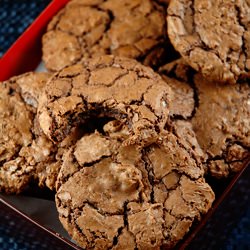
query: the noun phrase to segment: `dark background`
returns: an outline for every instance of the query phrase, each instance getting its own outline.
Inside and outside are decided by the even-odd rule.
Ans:
[[[214,250],[220,249],[224,250],[246,250],[250,249],[250,168],[248,168],[234,187],[223,203],[219,207],[203,229],[197,236],[188,248],[191,250],[205,250],[209,249]],[[0,58],[19,36],[32,22],[47,5],[51,1],[47,0],[0,0]],[[18,223],[14,216],[9,216],[4,210],[0,210],[0,250],[5,250],[20,249],[24,250],[33,249],[55,249],[48,242],[31,235],[28,238],[29,231],[24,231],[26,234],[14,233],[23,229],[24,225],[20,229],[20,223]],[[35,243],[32,237],[35,237]],[[8,223],[5,222],[7,218]]]

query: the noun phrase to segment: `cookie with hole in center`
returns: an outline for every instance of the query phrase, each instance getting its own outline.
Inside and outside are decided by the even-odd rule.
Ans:
[[[136,61],[131,59],[112,56],[103,56],[94,58],[64,69],[54,75],[45,87],[44,92],[40,99],[38,114],[40,125],[45,134],[55,142],[63,140],[68,133],[76,126],[89,120],[102,117],[111,118],[126,122],[130,130],[131,137],[126,141],[129,143],[137,140],[143,143],[147,143],[158,134],[159,130],[164,127],[168,119],[170,97],[172,93],[171,88],[162,79],[162,78],[151,69],[142,65]]]

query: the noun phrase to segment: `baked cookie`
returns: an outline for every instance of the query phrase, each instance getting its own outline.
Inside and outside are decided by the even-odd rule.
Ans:
[[[194,78],[194,82],[197,89],[197,93],[199,100],[199,105],[194,116],[191,121],[199,143],[201,147],[208,155],[207,164],[209,173],[217,178],[226,177],[231,173],[237,172],[241,170],[245,162],[250,156],[250,87],[249,83],[244,83],[224,86],[216,82],[208,82],[200,75],[196,75]]]
[[[170,88],[162,79],[162,78],[151,69],[142,65],[134,60],[106,55],[85,61],[81,64],[78,64],[64,69],[55,74],[46,86],[40,100],[38,114],[40,125],[45,134],[55,142],[63,140],[68,133],[78,124],[85,123],[89,119],[104,117],[126,122],[130,129],[131,135],[127,142],[138,140],[143,142],[150,141],[167,122],[169,114],[169,104],[172,92]]]
[[[181,139],[168,132],[161,132],[151,145],[143,146],[136,142],[132,145],[125,145],[123,140],[119,140],[121,132],[126,138],[128,129],[121,129],[117,124],[113,130],[112,125],[104,126],[104,133],[96,132],[82,137],[65,155],[64,162],[59,174],[56,198],[56,204],[59,214],[59,219],[72,238],[85,249],[153,249],[172,248],[188,232],[193,222],[199,220],[202,214],[206,213],[214,200],[214,194],[212,190],[203,178],[203,169],[197,160],[191,154],[192,148],[186,148],[182,143]]]
[[[177,51],[182,55],[186,62],[196,70],[202,73],[205,78],[219,82],[235,83],[250,77],[250,28],[249,24],[250,20],[250,7],[248,1],[200,0],[172,0],[169,5],[167,18],[168,28],[168,34],[171,41]]]
[[[62,152],[62,149],[72,145],[77,139],[76,132],[72,133],[64,142],[57,146],[52,143],[41,131],[36,120],[36,113],[39,95],[41,94],[42,90],[50,76],[48,73],[27,73],[13,78],[0,84],[0,173],[0,191],[8,193],[19,193],[25,189],[31,181],[39,182],[39,186],[46,186],[52,189],[55,188],[55,182],[59,170]]]
[[[144,64],[156,67],[160,65],[167,57],[167,53],[171,56],[167,49],[171,46],[166,37],[166,24],[164,7],[158,5],[155,1],[145,0],[126,0],[122,1],[118,0],[98,0],[94,1],[84,0],[72,0],[52,19],[42,40],[43,46],[43,60],[48,70],[55,71],[62,69],[63,67],[72,65],[78,62],[83,58],[88,58],[108,54],[127,57],[137,59]]]
[[[172,102],[172,109],[170,106],[170,113],[172,113],[172,120],[174,127],[174,131],[178,134],[186,138],[189,145],[196,145],[196,153],[200,154],[201,152],[194,139],[193,134],[194,132],[201,148],[205,154],[204,158],[204,166],[206,166],[207,173],[217,178],[226,177],[233,173],[240,171],[244,165],[246,161],[250,156],[250,118],[250,88],[249,83],[244,83],[232,85],[221,85],[215,82],[210,82],[205,79],[199,74],[195,74],[182,59],[163,67],[161,73],[175,78],[182,79],[176,84],[172,84],[173,96],[179,95],[179,100],[183,99],[183,105],[186,109],[183,109],[178,103]],[[194,106],[190,106],[191,100],[191,91],[193,91],[193,99]],[[168,83],[171,82],[167,76],[162,76]],[[188,80],[189,84],[184,81]],[[189,136],[185,136],[188,132]],[[189,91],[185,90],[188,87]]]
[[[30,146],[33,140],[33,134],[32,132],[37,102],[37,90],[44,86],[50,74],[42,73],[37,74],[29,73],[11,79],[0,84],[0,161],[0,191],[4,191],[8,193],[17,193],[23,190],[23,189],[31,179],[33,172],[33,167],[25,165],[25,158],[21,155],[23,149]]]

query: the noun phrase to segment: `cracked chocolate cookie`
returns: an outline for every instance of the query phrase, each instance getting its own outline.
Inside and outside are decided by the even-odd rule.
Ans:
[[[65,155],[64,162],[59,174],[56,202],[60,220],[72,238],[81,246],[86,249],[153,249],[172,248],[188,232],[193,222],[199,220],[202,214],[206,213],[211,206],[214,199],[214,194],[212,190],[203,178],[203,169],[198,160],[192,155],[192,148],[184,146],[181,139],[168,132],[161,132],[150,145],[142,146],[138,143],[127,145],[120,138],[121,133],[125,138],[129,136],[128,129],[126,124],[121,125],[117,120],[104,126],[103,133],[96,132],[82,137]]]
[[[196,75],[194,78],[194,82],[197,89],[197,93],[199,100],[199,105],[194,116],[191,121],[199,143],[201,148],[208,154],[207,165],[209,173],[217,178],[226,177],[231,173],[238,172],[243,167],[245,162],[250,156],[250,87],[249,83],[245,83],[223,86],[216,82],[208,82],[200,75]]]
[[[46,186],[54,190],[56,178],[60,167],[61,156],[64,148],[72,145],[78,139],[76,130],[58,146],[54,145],[43,133],[39,127],[36,118],[36,113],[39,95],[41,94],[42,90],[50,76],[48,73],[28,73],[13,78],[0,84],[0,191],[8,193],[19,193],[25,189],[31,181],[37,181],[41,187]]]
[[[146,0],[127,0],[123,1],[117,0],[98,0],[94,1],[84,0],[71,0],[52,20],[48,26],[47,31],[42,40],[43,46],[43,60],[46,66],[49,70],[56,71],[79,62],[83,58],[88,58],[108,54],[127,57],[136,59],[146,65],[157,67],[167,58],[166,54],[168,53],[167,49],[170,44],[166,39],[166,24],[164,8],[154,1]]]
[[[172,121],[181,120],[187,120],[193,116],[195,112],[197,105],[197,98],[194,85],[192,82],[194,72],[191,67],[187,65],[187,63],[182,59],[184,58],[180,58],[160,67],[158,70],[158,72],[166,83],[171,87],[172,91],[172,100],[170,104],[170,115]]]
[[[173,0],[169,3],[167,20],[168,24],[168,34],[172,43],[177,51],[183,56],[187,63],[195,69],[203,74],[206,78],[220,82],[236,83],[250,77],[250,30],[249,26],[250,18],[250,8],[249,1],[226,1],[222,0],[218,1],[212,0]]]
[[[33,140],[33,135],[32,131],[33,127],[33,122],[35,115],[35,109],[36,111],[38,89],[42,87],[48,79],[49,75],[45,73],[34,74],[32,73],[28,73],[11,79],[0,84],[0,191],[4,191],[8,193],[18,193],[25,187],[30,180],[33,173],[33,167],[25,165],[26,161],[22,155],[22,151],[31,145]]]
[[[145,143],[155,137],[160,129],[164,126],[168,119],[169,113],[169,104],[172,92],[170,88],[162,79],[162,78],[151,69],[142,65],[135,60],[111,56],[101,56],[64,69],[55,74],[46,86],[40,100],[40,104],[38,114],[40,125],[45,134],[54,141],[60,141],[78,124],[85,123],[90,119],[102,117],[111,118],[126,122],[130,130],[130,138],[126,141],[129,143],[137,140]]]
[[[199,74],[195,74],[182,59],[162,67],[161,75],[162,74],[182,80],[176,84],[172,84],[173,96],[179,95],[179,100],[183,99],[183,104],[186,108],[190,107],[188,112],[181,107],[177,106],[178,102],[172,104],[172,109],[170,106],[170,111],[174,125],[175,132],[183,136],[190,134],[186,138],[189,145],[196,145],[196,154],[202,153],[196,143],[191,139],[194,132],[201,148],[205,152],[204,164],[207,169],[207,173],[217,178],[226,177],[241,170],[250,154],[250,119],[250,88],[249,83],[244,83],[232,85],[221,85],[215,82],[210,82],[205,79]],[[193,101],[194,105],[185,105],[191,103],[191,91],[193,91]],[[171,81],[165,76],[165,80]],[[185,91],[187,87],[190,91]],[[185,81],[189,81],[188,85]],[[189,98],[189,101],[185,101]]]

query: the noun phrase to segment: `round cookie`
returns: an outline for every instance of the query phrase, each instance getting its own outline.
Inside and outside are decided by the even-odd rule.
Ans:
[[[78,124],[83,123],[90,119],[101,117],[114,118],[120,121],[125,121],[130,129],[131,137],[126,141],[129,143],[138,140],[143,142],[150,141],[167,122],[169,114],[169,105],[172,92],[170,88],[162,79],[162,78],[151,69],[142,65],[134,60],[130,59],[111,56],[101,56],[64,69],[55,74],[46,86],[40,100],[38,114],[40,125],[45,134],[54,141],[60,141]]]
[[[129,136],[125,124],[125,129],[119,129],[117,125],[113,130],[109,123],[102,134],[97,132],[82,137],[68,152],[65,156],[63,165],[60,171],[58,181],[58,188],[56,196],[56,204],[59,214],[59,219],[72,238],[81,246],[86,249],[153,249],[172,248],[188,232],[193,222],[199,220],[202,214],[206,213],[214,200],[214,194],[212,190],[203,178],[203,169],[197,160],[192,155],[192,149],[183,145],[181,139],[168,132],[161,133],[151,145],[143,146],[136,142],[132,145],[127,145],[120,139],[120,132],[124,137]]]
[[[250,88],[249,83],[244,83],[225,86],[215,82],[210,82],[205,79],[199,74],[195,74],[185,63],[182,59],[162,67],[161,73],[165,80],[170,81],[164,74],[182,80],[176,84],[173,80],[171,85],[174,97],[179,94],[179,100],[183,99],[183,105],[187,109],[179,108],[178,102],[172,102],[172,108],[170,105],[170,113],[173,113],[172,118],[174,132],[186,140],[189,145],[193,145],[197,149],[196,153],[202,156],[207,173],[217,178],[227,177],[232,174],[241,170],[250,156],[250,146],[249,142],[250,134],[250,123],[249,119],[250,115]],[[188,113],[187,107],[191,111],[190,100],[186,102],[191,96],[189,91],[182,91],[186,89],[193,90],[195,107],[192,112]],[[194,139],[194,133],[198,142],[198,146]],[[188,119],[183,114],[189,114]],[[187,78],[190,84],[186,85]],[[203,151],[205,155],[200,154]]]
[[[167,49],[170,44],[166,39],[166,24],[164,7],[158,5],[155,1],[145,0],[127,0],[123,1],[117,0],[110,0],[106,1],[102,0],[95,1],[83,0],[72,0],[52,20],[49,24],[46,32],[42,39],[43,47],[43,60],[48,70],[55,71],[62,69],[63,67],[72,65],[84,58],[88,58],[108,54],[127,57],[137,59],[144,64],[156,67],[160,65],[167,57]]]
[[[72,133],[64,142],[57,146],[52,143],[41,131],[36,120],[36,113],[39,97],[45,84],[51,75],[47,73],[34,73],[30,72],[13,78],[0,84],[0,163],[0,191],[8,193],[19,193],[25,189],[31,181],[35,179],[41,187],[46,186],[54,190],[57,175],[59,170],[62,152],[61,152],[64,147],[66,148],[77,140],[76,132]]]
[[[208,156],[207,165],[209,173],[217,178],[226,177],[230,174],[240,171],[244,165],[245,162],[250,156],[250,87],[249,83],[245,83],[223,86],[216,82],[208,82],[200,75],[196,75],[194,78],[194,82],[197,89],[197,93],[199,100],[199,105],[194,116],[191,121],[199,143],[201,147]]]
[[[171,41],[175,48],[182,56],[188,64],[198,71],[202,73],[205,78],[219,82],[235,83],[250,77],[250,28],[249,24],[250,20],[250,7],[247,1],[201,0],[172,0],[169,5],[167,18],[168,28],[168,34]]]

